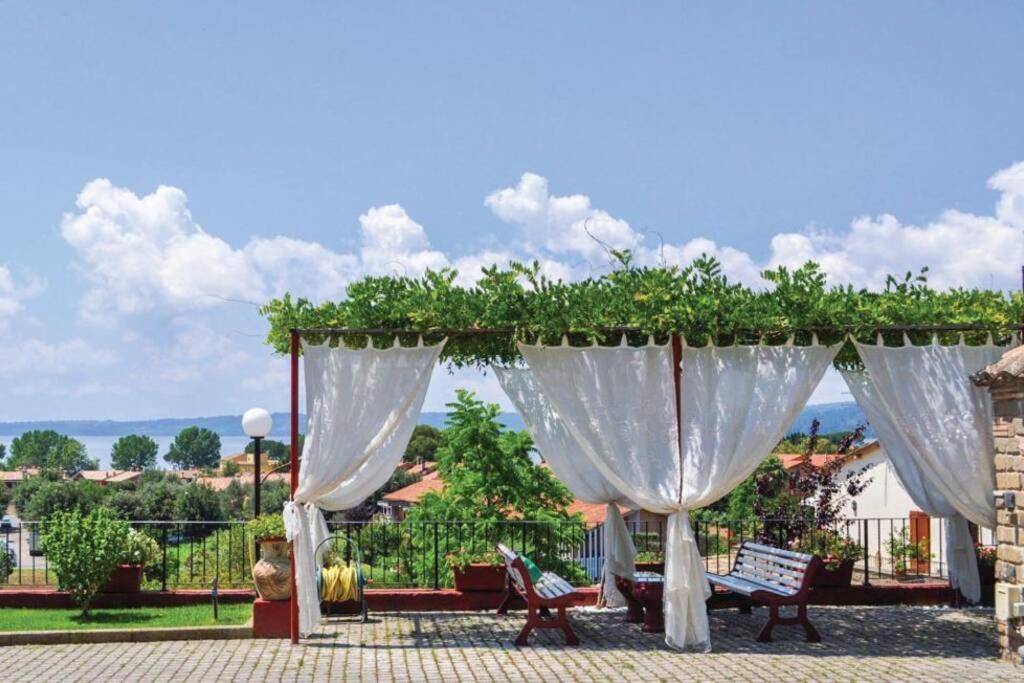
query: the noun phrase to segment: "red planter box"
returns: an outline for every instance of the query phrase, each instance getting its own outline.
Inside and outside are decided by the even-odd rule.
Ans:
[[[268,601],[258,597],[253,604],[253,638],[273,638],[277,639],[290,637],[290,601]]]
[[[505,567],[487,564],[471,564],[462,569],[453,568],[454,581],[456,590],[463,592],[501,591],[505,589],[506,573]]]
[[[814,587],[850,587],[852,582],[852,577],[855,561],[851,560],[847,560],[839,564],[837,568],[833,569],[829,569],[822,565],[819,569],[814,581]]]
[[[143,569],[142,565],[125,565],[123,564],[116,567],[102,592],[123,594],[128,593],[138,593],[141,588]]]

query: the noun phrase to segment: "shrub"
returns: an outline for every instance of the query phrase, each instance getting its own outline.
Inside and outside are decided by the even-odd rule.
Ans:
[[[14,551],[4,546],[0,546],[0,583],[5,583],[14,569],[14,562],[11,555]]]
[[[152,562],[160,553],[159,545],[145,532],[130,528],[119,562],[121,564],[139,565],[144,566]]]
[[[203,585],[208,587],[210,578],[216,576],[220,587],[251,587],[251,570],[254,550],[251,535],[247,533],[241,525],[232,525],[232,527],[220,529],[198,543],[179,546],[169,557],[168,580],[181,585]],[[189,552],[184,556],[181,551],[187,548]]]
[[[270,514],[260,516],[247,523],[246,527],[251,537],[256,540],[260,540],[268,538],[285,538],[285,530],[282,514]]]
[[[826,529],[811,530],[793,545],[793,549],[805,553],[816,555],[823,560],[827,569],[835,571],[844,561],[855,561],[862,558],[864,549],[860,544],[832,530]]]
[[[118,518],[114,512],[105,508],[98,508],[84,516],[77,510],[58,511],[53,514],[46,525],[42,539],[43,549],[58,579],[60,589],[68,591],[84,615],[88,613],[90,602],[108,580],[123,555],[129,534],[129,524]]]

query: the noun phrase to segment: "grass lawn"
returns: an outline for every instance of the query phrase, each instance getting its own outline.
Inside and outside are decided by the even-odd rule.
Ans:
[[[51,609],[7,608],[0,610],[0,632],[58,630],[159,628],[228,625],[242,625],[251,618],[252,605],[247,603],[237,604],[223,604],[219,606],[219,619],[214,621],[212,608],[210,604],[188,606],[96,609],[91,610],[87,617],[82,617],[78,609]]]

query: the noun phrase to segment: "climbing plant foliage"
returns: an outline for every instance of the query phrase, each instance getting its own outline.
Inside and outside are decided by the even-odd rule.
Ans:
[[[882,291],[827,285],[825,275],[813,261],[794,271],[783,267],[762,272],[763,284],[757,288],[728,280],[716,259],[702,256],[687,267],[634,267],[628,252],[618,253],[619,267],[604,275],[577,281],[553,281],[540,274],[539,264],[510,263],[507,268],[487,267],[475,286],[456,285],[457,272],[450,269],[428,272],[422,277],[370,276],[349,285],[344,300],[317,304],[288,294],[260,308],[270,325],[267,341],[280,353],[287,353],[291,328],[406,329],[410,334],[402,343],[414,343],[416,334],[423,334],[428,341],[440,338],[439,329],[508,328],[508,335],[451,336],[443,356],[455,366],[515,360],[517,341],[557,343],[567,334],[571,344],[619,344],[624,333],[612,328],[632,328],[638,331],[626,333],[627,344],[643,344],[651,335],[661,344],[674,334],[683,335],[689,344],[782,343],[793,333],[797,344],[808,344],[815,331],[822,343],[837,343],[849,333],[863,341],[874,341],[878,329],[894,326],[970,325],[994,332],[997,341],[1024,320],[1024,297],[1016,293],[977,289],[936,290],[928,285],[926,270],[888,278]],[[367,344],[367,336],[349,335],[338,342],[357,347]],[[855,365],[856,356],[849,344],[836,362]],[[931,332],[909,332],[913,344],[929,343]],[[967,343],[984,343],[987,332],[969,332]],[[886,332],[886,344],[902,344],[902,332]],[[940,334],[942,343],[956,343],[957,333]],[[390,345],[392,338],[373,338],[375,345]]]

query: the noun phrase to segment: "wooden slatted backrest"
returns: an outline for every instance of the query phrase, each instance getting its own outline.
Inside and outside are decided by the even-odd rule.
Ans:
[[[520,591],[527,595],[533,593],[531,580],[525,566],[519,558],[518,554],[503,544],[497,544],[496,549],[503,559],[509,576]]]
[[[739,578],[768,587],[798,593],[803,591],[808,587],[820,561],[815,556],[751,542],[744,542],[740,548],[731,574]]]

